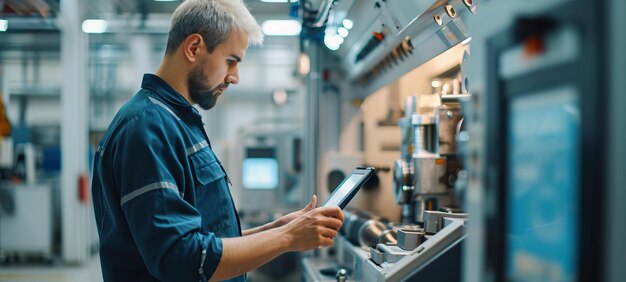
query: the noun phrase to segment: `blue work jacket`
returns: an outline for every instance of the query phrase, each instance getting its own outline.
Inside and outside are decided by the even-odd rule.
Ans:
[[[92,188],[95,214],[100,241],[100,255],[104,281],[204,281],[212,276],[222,256],[222,238],[241,236],[241,227],[229,188],[229,180],[220,162],[212,150],[199,113],[177,92],[157,75],[147,74],[143,78],[142,89],[127,102],[116,115],[104,136],[96,152]],[[245,281],[244,275],[230,281]]]

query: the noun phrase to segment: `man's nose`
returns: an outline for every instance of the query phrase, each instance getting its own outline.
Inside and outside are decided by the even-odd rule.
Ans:
[[[225,82],[231,84],[237,84],[239,83],[239,79],[238,70],[234,70],[233,72],[227,75]]]

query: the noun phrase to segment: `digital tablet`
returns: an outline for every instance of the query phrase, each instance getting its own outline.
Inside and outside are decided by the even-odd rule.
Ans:
[[[352,171],[351,175],[342,182],[333,192],[322,206],[337,206],[344,209],[360,188],[370,177],[374,172],[376,168],[370,167],[358,167]]]

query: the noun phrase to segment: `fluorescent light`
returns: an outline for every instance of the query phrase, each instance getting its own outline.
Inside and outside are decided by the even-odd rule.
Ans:
[[[353,27],[353,23],[352,21],[348,19],[344,19],[342,23],[344,27],[348,30],[349,30]]]
[[[88,33],[102,33],[106,31],[107,26],[107,22],[104,20],[99,20],[87,19],[89,20],[85,20],[82,24],[82,28],[83,32]]]
[[[267,20],[262,23],[262,30],[265,35],[272,36],[292,36],[299,35],[301,31],[301,25],[299,21],[293,20]]]
[[[347,29],[343,27],[339,27],[337,31],[338,35],[339,35],[344,38],[346,38],[347,37],[349,33],[348,29]]]
[[[8,28],[8,21],[3,19],[0,19],[0,32],[3,32],[7,30]]]

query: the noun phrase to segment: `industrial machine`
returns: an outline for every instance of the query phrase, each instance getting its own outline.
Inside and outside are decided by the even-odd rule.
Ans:
[[[351,1],[323,1],[304,7],[305,45],[313,67],[308,83],[310,106],[306,150],[339,156],[356,147],[364,165],[376,166],[378,171],[392,171],[391,175],[380,175],[380,191],[350,205],[341,231],[332,250],[303,258],[304,281],[622,281],[625,273],[619,265],[624,249],[623,236],[626,229],[618,215],[624,214],[623,198],[624,132],[619,120],[623,120],[624,54],[623,18],[617,11],[624,11],[624,1],[593,1],[559,0],[539,1],[462,1]],[[316,105],[325,104],[327,84],[340,89],[340,100],[359,109],[346,115],[347,106],[336,116],[342,128],[338,153],[316,143],[317,138],[329,139],[328,132],[316,132]],[[326,170],[320,176],[314,168],[305,174],[324,179]],[[323,40],[317,41],[316,32],[323,33]]]
[[[229,177],[232,182],[232,188],[233,198],[236,202],[243,229],[259,226],[274,220],[289,212],[302,208],[301,201],[304,197],[303,191],[302,130],[301,125],[293,120],[271,119],[256,122],[252,125],[241,129],[237,135],[236,142],[228,154]],[[261,267],[256,271],[274,280],[280,280],[291,274],[298,264],[299,258],[299,253],[286,253],[274,259]]]
[[[7,262],[23,260],[34,258],[41,259],[48,262],[52,261],[54,244],[53,237],[54,225],[53,202],[53,184],[47,183],[9,185],[5,183],[0,189],[0,262]]]
[[[469,104],[471,95],[464,90],[461,66],[470,38],[462,21],[476,11],[476,1],[338,1],[332,8],[327,23],[322,29],[325,35],[324,43],[340,59],[319,67],[332,73],[325,83],[342,89],[340,101],[348,101],[360,107],[356,114],[345,116],[345,106],[336,117],[343,130],[336,138],[340,140],[338,152],[318,144],[326,159],[337,159],[357,151],[362,157],[360,165],[376,166],[379,185],[378,190],[359,194],[344,213],[345,220],[335,245],[330,251],[303,259],[304,281],[395,281],[419,279],[431,280],[460,281],[463,247],[467,236],[466,227],[467,214],[463,209],[456,192],[460,184],[457,180],[464,171],[458,141],[465,132],[463,105]],[[334,47],[333,36],[341,34],[343,42]],[[320,180],[331,179],[328,169],[324,169]],[[312,101],[312,103],[325,103],[326,95],[320,95],[322,101]],[[315,52],[309,52],[309,56],[323,56]],[[323,44],[312,40],[309,44]],[[354,100],[363,99],[357,105]],[[371,19],[366,22],[359,19]]]
[[[302,144],[301,129],[298,125],[287,122],[257,123],[253,126],[243,129],[238,136],[238,151],[232,154],[232,163],[235,167],[230,178],[234,179],[234,193],[242,196],[236,196],[235,200],[239,202],[238,209],[243,216],[244,222],[252,221],[256,217],[272,217],[276,213],[295,209],[300,206],[300,200],[303,196],[302,185]],[[260,219],[259,223],[266,223],[265,219]]]

